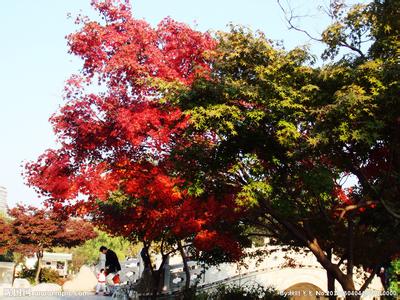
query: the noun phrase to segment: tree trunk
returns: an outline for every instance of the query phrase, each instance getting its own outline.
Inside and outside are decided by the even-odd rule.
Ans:
[[[152,284],[153,282],[152,291],[152,298],[153,300],[157,299],[157,297],[159,290],[160,274],[160,270],[154,270],[152,274]]]
[[[320,264],[329,272],[331,272],[341,285],[344,291],[348,291],[351,292],[356,290],[354,285],[353,276],[351,275],[347,275],[342,272],[337,265],[332,263],[324,252],[320,247],[316,239],[308,243],[308,247],[312,252],[315,256]]]
[[[20,264],[24,262],[24,256],[22,254],[15,252],[14,251],[13,257],[14,263],[13,274],[12,283],[13,285],[16,277],[16,269]]]
[[[187,262],[187,257],[184,251],[181,241],[178,241],[178,248],[180,252],[182,258],[183,264],[183,269],[185,273],[185,290],[188,290],[190,287],[190,271]]]
[[[39,278],[41,270],[42,264],[42,260],[43,254],[40,250],[36,255],[38,260],[37,262],[38,266],[37,264],[37,269],[35,277],[35,283],[38,284],[39,282]]]
[[[13,271],[12,280],[12,286],[14,284],[16,272],[17,263],[14,263]]]
[[[326,271],[331,273],[333,277],[337,280],[345,291],[355,291],[353,277],[345,274],[340,270],[339,266],[331,262],[328,258],[326,254],[320,246],[316,238],[315,237],[312,239],[303,233],[300,228],[291,223],[286,220],[276,218],[282,224],[297,238],[305,244],[308,249],[313,253],[317,260]]]
[[[333,273],[328,270],[327,271],[327,282],[328,296],[329,300],[334,300],[336,299],[335,292],[335,278]],[[332,263],[332,248],[329,248],[327,252],[327,257]]]
[[[151,268],[152,272],[152,285],[153,283],[152,290],[152,299],[156,299],[158,294],[160,290],[161,276],[162,278],[164,266],[168,256],[167,255],[163,255],[161,264],[158,270],[153,270],[155,269]]]
[[[354,283],[352,271],[353,261],[351,261],[351,266],[346,269],[351,272],[348,274],[344,274],[337,264],[335,264],[329,259],[324,251],[319,244],[317,238],[314,236],[303,227],[298,224],[292,223],[275,212],[273,208],[269,206],[267,202],[262,203],[267,209],[269,214],[277,221],[281,224],[297,239],[301,242],[313,253],[317,260],[326,271],[331,273],[332,276],[339,282],[342,287],[344,291],[352,293],[356,291]],[[351,252],[353,252],[353,241],[349,241],[348,247]],[[354,237],[353,236],[353,229],[352,225],[349,231],[350,238]],[[356,296],[350,296],[352,297],[347,299],[360,299]]]

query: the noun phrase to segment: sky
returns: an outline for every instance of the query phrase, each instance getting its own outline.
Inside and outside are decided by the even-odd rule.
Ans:
[[[8,203],[11,208],[18,203],[40,206],[41,201],[33,190],[24,184],[22,164],[34,160],[47,149],[56,147],[55,138],[48,120],[63,102],[61,95],[65,80],[80,69],[81,61],[69,54],[65,36],[78,29],[74,23],[74,18],[68,18],[68,13],[75,17],[80,13],[93,17],[98,16],[90,6],[90,0],[1,0],[0,5],[0,117],[0,184],[8,189]],[[194,26],[201,31],[214,30],[226,30],[229,23],[246,25],[255,30],[262,30],[269,39],[282,40],[285,47],[290,49],[296,46],[310,43],[309,38],[299,32],[288,30],[283,13],[275,0],[204,0],[200,1],[188,0],[132,0],[133,13],[136,18],[143,19],[154,25],[167,16]],[[300,14],[309,16],[302,19],[299,25],[315,35],[322,31],[328,21],[317,7],[327,2],[323,0],[291,0],[292,8]],[[312,51],[319,54],[323,46],[314,44]]]

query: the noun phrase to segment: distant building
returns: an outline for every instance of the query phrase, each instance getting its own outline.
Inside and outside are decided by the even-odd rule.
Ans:
[[[42,267],[45,268],[49,268],[54,270],[58,272],[60,276],[64,277],[68,275],[68,265],[72,260],[72,254],[64,253],[56,253],[44,252],[43,254],[42,263]],[[26,259],[25,265],[30,269],[33,269],[37,260],[38,259],[34,256]]]
[[[0,262],[0,286],[4,284],[12,284],[13,275],[14,263],[12,262]],[[1,287],[0,289],[0,296],[1,294]],[[1,299],[1,295],[0,297]]]
[[[1,186],[0,187],[0,214],[6,214],[7,212],[7,189],[5,187]]]
[[[73,260],[72,259],[72,254],[64,253],[51,253],[45,252],[43,256],[43,267],[49,268],[54,270],[58,272],[60,276],[64,277],[68,275],[68,263]]]

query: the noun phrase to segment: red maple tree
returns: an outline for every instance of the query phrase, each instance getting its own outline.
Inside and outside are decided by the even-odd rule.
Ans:
[[[154,29],[144,21],[133,18],[128,2],[110,1],[92,1],[93,7],[99,11],[102,17],[101,23],[80,17],[77,21],[83,28],[67,37],[71,52],[83,60],[82,73],[73,76],[67,81],[65,89],[66,104],[50,119],[61,147],[56,150],[47,150],[36,162],[27,164],[27,182],[46,198],[46,203],[56,211],[61,210],[69,214],[90,215],[95,223],[111,232],[144,242],[147,246],[152,243],[159,242],[171,250],[173,244],[179,245],[182,240],[197,246],[201,250],[211,250],[215,248],[226,251],[231,259],[240,257],[241,250],[228,226],[219,224],[222,219],[225,223],[236,216],[232,198],[226,197],[219,199],[213,198],[195,199],[188,194],[181,181],[171,169],[170,154],[178,138],[187,126],[188,117],[170,102],[163,98],[165,90],[178,86],[182,88],[190,87],[195,79],[208,76],[210,69],[207,53],[214,50],[216,42],[209,34],[196,31],[186,25],[166,17]],[[99,92],[94,93],[92,86],[96,82],[100,85]]]
[[[11,227],[9,223],[1,217],[0,218],[0,233],[1,231],[0,240],[0,255],[2,255],[6,254],[9,249],[11,248],[14,243],[14,239],[12,233]]]
[[[35,255],[38,260],[38,265],[35,278],[37,284],[42,266],[43,252],[57,246],[68,247],[73,247],[79,245],[96,236],[95,232],[92,225],[82,220],[65,218],[65,217],[51,210],[35,208],[31,206],[27,207],[19,205],[8,212],[12,219],[8,225],[9,231],[13,239],[13,244],[8,247],[9,250],[17,252],[27,256]]]

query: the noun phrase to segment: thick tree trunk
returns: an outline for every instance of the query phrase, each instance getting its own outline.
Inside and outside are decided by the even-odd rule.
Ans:
[[[335,278],[333,273],[327,270],[327,282],[328,296],[329,300],[334,300],[336,299],[335,292]],[[327,256],[330,262],[331,261],[332,263],[332,248],[329,248],[327,252]]]
[[[39,282],[39,278],[41,270],[42,264],[42,260],[43,254],[40,250],[36,255],[38,260],[37,263],[38,264],[37,267],[35,278],[35,283],[38,284]]]
[[[351,292],[351,291],[355,291],[354,280],[353,282],[353,277],[345,274],[341,271],[337,265],[332,263],[324,252],[320,247],[316,239],[313,239],[315,240],[309,242],[308,247],[316,257],[319,263],[329,272],[331,272],[341,285],[343,289],[343,290]]]
[[[271,216],[286,228],[297,240],[301,242],[313,253],[317,260],[326,271],[331,273],[332,276],[339,282],[342,287],[344,291],[352,293],[356,291],[352,274],[352,268],[346,268],[351,274],[346,274],[340,269],[338,265],[333,263],[330,259],[328,259],[327,255],[324,251],[320,246],[316,237],[308,230],[302,226],[298,224],[291,223],[287,219],[280,217],[268,203],[264,202],[263,204],[266,208]],[[353,226],[349,229],[350,238],[354,237]],[[348,246],[351,252],[353,251],[353,241],[349,242]],[[360,299],[356,296],[348,299]],[[353,262],[351,259],[351,267],[353,266]]]
[[[161,264],[158,270],[151,269],[152,271],[152,282],[153,286],[152,287],[152,299],[156,299],[160,291],[160,286],[161,280],[163,273],[164,266],[168,256],[167,255],[163,255]]]
[[[152,284],[153,282],[152,291],[152,299],[157,299],[157,296],[159,292],[160,274],[160,270],[155,270],[152,274]]]
[[[190,287],[190,271],[187,262],[187,257],[184,251],[181,241],[178,241],[178,247],[180,254],[182,258],[183,264],[183,269],[185,273],[185,290],[188,290]]]
[[[317,239],[315,238],[312,239],[302,232],[300,228],[291,223],[287,222],[286,220],[278,219],[278,221],[282,224],[295,236],[307,246],[311,251],[321,265],[326,271],[331,273],[340,284],[345,291],[355,291],[354,281],[352,277],[345,274],[340,270],[339,266],[335,264],[330,261],[325,253],[318,243]]]

